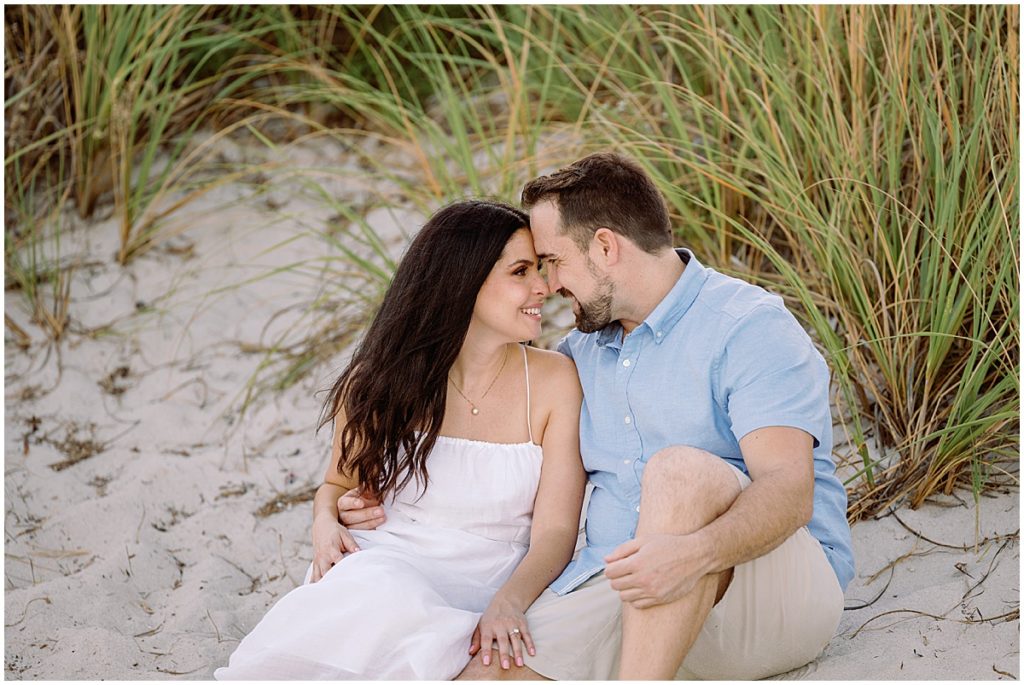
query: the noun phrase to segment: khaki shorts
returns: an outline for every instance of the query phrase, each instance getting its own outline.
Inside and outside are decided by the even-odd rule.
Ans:
[[[733,578],[723,598],[715,605],[675,678],[680,679],[753,680],[785,672],[809,663],[821,653],[838,627],[845,601],[836,576],[817,540],[803,527],[777,548],[761,557],[735,567]],[[526,613],[528,622],[538,655],[524,654],[526,666],[545,677],[557,680],[604,680],[617,679],[621,646],[621,601],[603,572],[562,597],[547,588]],[[750,484],[750,478],[734,468],[742,488]]]

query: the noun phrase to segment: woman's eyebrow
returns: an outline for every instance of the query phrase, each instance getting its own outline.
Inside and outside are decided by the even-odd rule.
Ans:
[[[515,267],[521,265],[527,265],[527,266],[536,264],[536,262],[529,259],[521,258],[507,265],[510,268]]]

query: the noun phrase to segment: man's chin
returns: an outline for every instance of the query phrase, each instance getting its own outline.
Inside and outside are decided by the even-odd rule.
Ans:
[[[580,332],[587,333],[592,333],[597,332],[605,328],[611,323],[611,319],[605,319],[599,320],[592,316],[592,312],[585,309],[575,297],[571,295],[567,295],[572,304],[572,309],[575,319],[575,326]]]
[[[599,322],[577,315],[575,325],[578,330],[583,333],[593,333],[601,330],[608,326],[611,322],[609,321],[603,322]]]

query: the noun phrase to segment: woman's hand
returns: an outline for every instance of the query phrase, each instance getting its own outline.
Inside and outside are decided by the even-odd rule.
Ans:
[[[342,560],[345,554],[359,551],[359,547],[349,531],[326,511],[316,517],[313,523],[312,532],[314,555],[310,582],[316,582],[320,579],[337,563]]]
[[[481,651],[481,659],[484,666],[489,666],[490,662],[493,642],[497,642],[499,654],[499,663],[504,670],[510,668],[510,654],[517,666],[524,666],[523,655],[524,645],[531,657],[536,654],[534,645],[523,610],[499,595],[494,598],[482,616],[472,637],[469,652],[472,657]]]

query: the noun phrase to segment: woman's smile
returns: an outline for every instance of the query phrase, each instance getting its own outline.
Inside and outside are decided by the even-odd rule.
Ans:
[[[541,312],[541,305],[537,305],[520,309],[521,314],[522,313],[532,320],[536,321],[540,321],[542,317]]]

